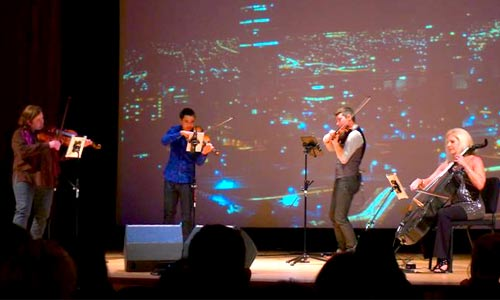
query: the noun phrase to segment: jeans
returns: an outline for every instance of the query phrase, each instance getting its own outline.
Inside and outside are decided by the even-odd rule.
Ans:
[[[164,181],[164,224],[177,224],[175,219],[177,211],[177,206],[180,200],[182,226],[183,240],[186,241],[194,226],[194,195],[192,186],[188,183],[175,183],[167,181]]]
[[[349,176],[347,177],[337,178],[335,181],[332,196],[329,215],[331,221],[332,221],[338,248],[342,250],[352,249],[357,245],[357,240],[352,225],[348,219],[348,215],[354,195],[360,188],[360,176]]]
[[[42,187],[36,187],[25,182],[19,182],[14,179],[13,184],[13,189],[16,202],[13,223],[18,225],[28,230],[28,225],[31,214],[33,214],[33,218],[31,226],[29,230],[33,239],[42,239],[47,225],[47,221],[50,215],[54,192],[54,188]]]

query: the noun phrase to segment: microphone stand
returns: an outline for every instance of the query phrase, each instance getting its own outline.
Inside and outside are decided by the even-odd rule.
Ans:
[[[191,187],[193,195],[193,205],[192,210],[193,208],[192,215],[192,219],[193,221],[191,231],[196,225],[196,191],[197,187],[196,176],[196,162],[194,162],[194,169],[193,180],[191,184]],[[197,136],[197,132],[196,129],[193,133],[193,135],[189,141],[190,145],[190,150],[191,154],[196,152],[196,148],[199,143]]]
[[[375,220],[376,220],[382,208],[385,204],[390,194],[394,191],[395,191],[395,188],[392,186],[388,192],[386,194],[381,202],[381,203],[372,217],[367,224],[365,228],[365,231],[370,229],[374,227]]]

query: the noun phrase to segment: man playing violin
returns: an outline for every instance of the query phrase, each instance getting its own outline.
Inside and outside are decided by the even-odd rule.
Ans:
[[[182,232],[185,241],[193,229],[194,223],[194,196],[195,176],[195,169],[196,165],[200,166],[204,164],[208,155],[214,148],[211,143],[206,143],[203,147],[201,152],[189,151],[188,143],[195,142],[191,140],[195,126],[196,115],[193,109],[189,108],[183,108],[179,114],[180,124],[172,126],[161,138],[161,143],[165,146],[170,146],[170,150],[169,159],[165,166],[163,174],[164,178],[164,224],[175,224],[175,219],[177,211],[177,205],[180,204],[182,225]]]
[[[332,222],[338,247],[337,252],[354,251],[357,244],[357,239],[353,228],[348,218],[348,215],[354,195],[359,191],[361,183],[361,175],[359,167],[365,152],[366,144],[364,135],[355,119],[355,114],[352,108],[348,107],[341,107],[335,112],[337,130],[330,130],[323,138],[323,142],[329,152],[334,152],[337,158],[335,168],[335,176],[329,214],[330,219]]]
[[[485,208],[482,200],[480,196],[480,192],[484,187],[486,180],[486,176],[482,158],[474,154],[464,155],[464,151],[474,144],[471,136],[465,129],[459,128],[453,128],[446,133],[445,142],[446,160],[438,166],[434,172],[428,177],[423,179],[417,177],[410,185],[410,190],[423,190],[438,178],[442,172],[447,170],[452,163],[451,167],[448,171],[451,175],[451,179],[443,189],[450,195],[450,198],[444,206],[437,211],[437,227],[434,245],[434,255],[439,260],[432,270],[436,273],[444,273],[448,271],[448,264],[450,257],[451,220],[471,220],[484,218]],[[424,204],[420,203],[416,204],[420,206]]]
[[[60,171],[57,152],[60,148],[61,144],[60,140],[53,140],[45,142],[38,139],[37,132],[43,129],[44,125],[44,116],[41,107],[34,105],[28,105],[23,110],[18,121],[19,126],[13,133],[11,144],[13,152],[13,174],[12,181],[14,194],[16,203],[13,223],[22,227],[29,230],[34,239],[39,239],[43,238],[47,223],[50,213],[55,189],[57,185],[58,176]],[[28,224],[31,214],[33,214],[33,219],[30,228],[28,229]]]

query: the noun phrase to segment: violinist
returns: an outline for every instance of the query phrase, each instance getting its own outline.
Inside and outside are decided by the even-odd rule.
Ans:
[[[55,189],[57,185],[58,176],[60,171],[57,152],[61,146],[60,140],[53,140],[45,142],[38,140],[37,133],[44,128],[44,116],[41,107],[34,105],[28,105],[23,110],[18,120],[19,127],[13,133],[11,144],[13,152],[13,174],[12,181],[15,200],[16,201],[13,222],[29,231],[34,239],[42,239],[50,213]],[[28,229],[29,220],[32,213],[33,217],[31,225]]]
[[[177,224],[176,220],[177,206],[180,205],[183,237],[185,241],[194,227],[194,198],[195,176],[195,169],[196,165],[200,166],[204,164],[208,155],[214,148],[211,143],[206,143],[202,148],[201,152],[189,151],[188,143],[194,146],[194,138],[196,116],[194,110],[190,108],[184,108],[179,112],[180,124],[170,127],[161,139],[162,145],[171,147],[168,161],[165,166],[163,173],[164,181],[164,224]]]
[[[427,178],[416,178],[410,185],[410,190],[423,190],[451,165],[451,167],[448,171],[452,177],[443,189],[449,195],[449,199],[437,212],[437,227],[433,252],[434,256],[437,257],[437,264],[433,267],[432,271],[436,273],[447,273],[450,256],[451,221],[456,220],[471,220],[484,218],[485,208],[480,193],[485,184],[486,178],[484,166],[482,158],[473,153],[463,156],[464,150],[473,145],[473,141],[471,136],[464,128],[453,128],[446,133],[445,142],[446,159],[443,163],[439,164],[435,171]]]
[[[334,152],[336,156],[335,177],[329,213],[330,220],[332,221],[338,248],[335,252],[350,252],[354,251],[357,244],[357,239],[353,228],[348,218],[348,215],[354,195],[359,191],[361,183],[360,165],[365,152],[366,144],[365,136],[356,121],[353,109],[349,107],[341,107],[335,112],[337,130],[330,130],[323,138],[323,142],[329,152]]]

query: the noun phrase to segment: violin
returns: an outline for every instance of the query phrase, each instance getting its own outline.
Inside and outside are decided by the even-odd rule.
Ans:
[[[193,129],[193,131],[198,132],[203,132],[204,134],[203,139],[203,143],[202,147],[203,147],[208,144],[211,144],[211,139],[209,135],[205,132],[204,133],[203,127],[199,126],[200,125],[195,125]],[[220,155],[220,151],[219,151],[214,147],[211,152],[212,152],[216,155]]]
[[[345,144],[345,142],[349,133],[353,130],[349,128],[347,128],[344,126],[342,127],[341,127],[334,132],[333,135],[332,139],[335,139],[338,135],[338,140],[341,145]]]
[[[67,147],[70,143],[73,136],[78,136],[77,132],[73,130],[61,130],[52,127],[46,130],[43,130],[37,133],[37,137],[39,141],[44,142],[48,142],[54,140],[60,140],[61,144]],[[84,147],[90,146],[96,149],[101,149],[101,145],[94,143],[91,139],[86,139]]]

